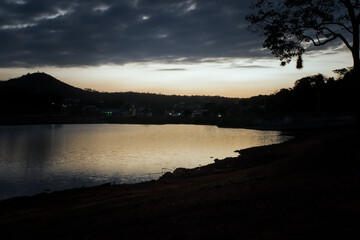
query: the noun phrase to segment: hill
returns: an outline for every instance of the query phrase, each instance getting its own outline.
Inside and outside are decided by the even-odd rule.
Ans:
[[[47,74],[38,72],[38,73],[29,74],[16,78],[0,82],[0,113],[5,114],[35,114],[56,113],[60,112],[61,104],[67,99],[83,98],[87,94],[84,90],[74,87],[62,82]]]
[[[38,73],[35,73],[24,75],[18,78],[11,79],[7,81],[0,82],[0,89],[3,91],[11,89],[16,89],[20,91],[26,91],[33,94],[38,94],[51,93],[60,95],[64,97],[77,97],[85,94],[86,92],[79,88],[74,87],[63,82],[45,73],[36,72]]]
[[[88,106],[98,109],[104,109],[113,108],[129,110],[133,106],[150,109],[157,114],[161,115],[168,110],[173,110],[174,105],[178,105],[182,112],[188,106],[202,108],[205,103],[212,102],[219,104],[226,103],[232,103],[238,100],[233,98],[202,96],[187,96],[167,95],[146,93],[124,92],[116,92],[112,93],[106,92],[99,92],[91,90],[85,90],[71,86],[45,73],[40,73],[35,73],[24,75],[20,77],[0,82],[0,113],[7,114],[40,114],[81,113]]]

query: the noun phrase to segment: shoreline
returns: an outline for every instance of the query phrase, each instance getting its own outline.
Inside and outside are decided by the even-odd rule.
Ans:
[[[179,175],[180,169],[185,167],[187,172],[191,172],[192,167],[196,168],[197,173],[200,174],[200,168],[197,166],[205,166],[221,159],[229,157],[230,156],[235,157],[239,154],[236,153],[239,148],[243,148],[246,146],[239,146],[239,144],[233,144],[229,143],[226,154],[214,155],[209,152],[207,153],[207,157],[198,158],[193,156],[194,154],[189,155],[190,159],[186,159],[189,164],[182,164],[184,160],[184,156],[180,158],[180,162],[171,166],[166,164],[164,169],[160,168],[152,171],[148,170],[137,174],[136,178],[127,177],[127,180],[123,180],[123,176],[128,175],[124,172],[116,177],[105,177],[96,182],[82,181],[86,178],[79,178],[78,181],[72,181],[72,183],[66,185],[64,184],[60,186],[56,184],[56,180],[49,180],[49,182],[44,178],[38,181],[34,181],[34,184],[27,184],[26,187],[16,188],[16,184],[1,185],[4,187],[1,192],[0,201],[20,197],[29,197],[44,193],[48,193],[74,189],[75,188],[81,188],[94,187],[102,185],[121,184],[133,184],[150,181],[157,180],[168,171],[174,172],[176,170],[176,175]],[[279,138],[273,139],[272,143],[276,142],[281,143],[290,139],[292,134],[288,132],[270,131],[276,134]],[[191,126],[187,124],[178,125],[172,124],[176,129]],[[207,128],[216,129],[219,126],[209,125],[202,125]],[[32,126],[37,126],[35,125],[20,125],[22,130]],[[22,179],[16,179],[18,183],[23,184],[19,186],[23,186],[26,185],[21,183]],[[132,129],[137,127],[132,124],[128,125]],[[256,144],[270,144],[263,141]],[[2,126],[3,130],[7,131],[7,126]],[[143,156],[140,152],[135,155],[138,156]],[[48,179],[53,177],[50,175],[46,174]],[[86,130],[89,126],[92,130],[93,125],[89,124]],[[260,131],[255,131],[259,134],[264,134]],[[37,125],[45,127],[51,125]],[[170,156],[166,156],[163,158],[173,158]],[[231,132],[238,130],[234,128]],[[113,129],[110,124],[107,126]],[[17,130],[17,125],[13,125]],[[52,134],[52,138],[57,135]],[[216,142],[213,141],[215,145],[213,146],[216,147]],[[158,164],[158,167],[162,165],[164,164]],[[42,170],[44,173],[48,170]],[[8,181],[5,177],[5,183]],[[50,128],[54,129],[55,125]],[[114,155],[118,159],[120,155],[117,154],[118,158]],[[73,125],[76,129],[77,125]],[[200,125],[192,125],[195,127]],[[222,131],[220,127],[218,131]],[[66,182],[63,178],[62,182]],[[202,163],[197,161],[202,160]],[[195,163],[190,165],[190,162]],[[81,123],[78,126],[81,127]],[[140,127],[145,125],[139,125]],[[162,128],[160,125],[158,128]],[[240,139],[238,140],[242,141],[244,140]],[[197,149],[191,149],[195,151]],[[212,156],[218,156],[216,157],[210,157]],[[23,188],[26,191],[22,191]],[[100,128],[101,124],[98,125]],[[143,168],[145,167],[141,167],[139,169]]]
[[[59,190],[55,190],[45,189],[40,192],[28,195],[22,195],[10,197],[8,198],[0,199],[0,204],[2,200],[3,201],[11,200],[15,198],[28,198],[35,197],[39,195],[68,191],[79,189],[96,188],[96,187],[116,185],[134,185],[157,181],[161,181],[164,179],[168,180],[173,178],[184,177],[193,177],[200,176],[206,174],[212,174],[218,172],[222,172],[231,171],[238,166],[234,161],[236,162],[242,153],[250,151],[253,149],[271,147],[271,146],[284,145],[292,141],[296,141],[303,138],[308,135],[313,133],[314,128],[296,129],[286,130],[274,129],[248,128],[239,126],[237,127],[223,127],[226,128],[238,128],[254,130],[265,131],[281,131],[280,135],[288,136],[293,137],[288,140],[284,142],[268,145],[247,148],[240,150],[233,150],[239,154],[237,157],[226,157],[222,159],[214,159],[214,162],[203,166],[192,168],[184,168],[182,167],[176,168],[171,172],[164,172],[159,178],[154,180],[152,179],[134,183],[125,183],[119,184],[108,182],[100,184],[96,184],[91,186],[86,186],[70,188]],[[143,123],[97,123],[55,123],[58,124],[105,124],[127,124],[132,125],[141,124]],[[202,125],[204,124],[182,123],[159,123],[157,124],[151,123],[148,125],[165,125],[169,124],[178,125],[184,124],[185,125]],[[317,129],[316,132],[322,132],[327,131],[330,127],[322,127],[324,128]],[[24,124],[27,125],[49,125],[47,124],[39,124]],[[221,126],[209,124],[207,125],[215,126],[221,128]],[[224,166],[227,161],[231,165],[227,164],[225,168]],[[14,125],[6,125],[9,126],[17,126],[16,124]],[[341,126],[346,128],[347,126]]]
[[[0,115],[0,126],[25,125],[36,125],[59,124],[128,124],[163,125],[172,124],[201,125],[207,125],[216,126],[220,128],[239,128],[257,130],[267,130],[291,132],[306,131],[316,129],[327,129],[350,126],[358,123],[358,115],[351,115],[327,116],[313,116],[290,123],[273,123],[255,124],[248,120],[250,119],[245,120],[228,118],[191,119],[155,117],[153,118],[140,117],[128,118],[104,118],[87,116],[59,115],[15,115],[11,116],[7,115]]]
[[[118,238],[149,239],[197,239],[207,237],[220,238],[273,239],[337,239],[341,238],[356,239],[360,236],[359,224],[360,204],[360,165],[354,154],[357,153],[359,126],[354,126],[308,132],[296,133],[296,139],[284,143],[240,150],[240,157],[228,158],[203,167],[200,172],[184,173],[182,175],[165,177],[159,180],[129,185],[104,185],[95,187],[40,194],[32,197],[21,197],[0,201],[0,229],[3,236],[14,239],[35,236],[39,239],[113,239]]]

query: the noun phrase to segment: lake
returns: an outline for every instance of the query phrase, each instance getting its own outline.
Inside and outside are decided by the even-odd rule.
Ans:
[[[56,191],[72,188],[92,186],[109,182],[122,183],[134,183],[159,178],[162,172],[180,167],[192,168],[212,163],[216,158],[220,159],[238,155],[233,151],[250,147],[278,143],[288,140],[290,136],[283,136],[279,131],[265,131],[242,129],[219,128],[215,126],[193,125],[137,125],[115,124],[72,124],[67,125],[35,125],[13,126],[0,126],[0,200],[16,196],[31,195],[45,191]]]

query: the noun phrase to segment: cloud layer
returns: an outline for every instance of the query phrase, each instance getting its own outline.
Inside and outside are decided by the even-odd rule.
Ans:
[[[99,1],[91,0],[60,0],[56,1],[40,0],[0,0],[0,67],[66,66],[91,66],[105,64],[122,64],[134,62],[146,62],[153,61],[169,63],[180,62],[194,62],[213,61],[219,58],[258,57],[267,54],[260,51],[262,40],[246,30],[247,24],[244,19],[249,8],[250,0],[243,1],[233,0],[129,0],[116,1],[108,0]]]

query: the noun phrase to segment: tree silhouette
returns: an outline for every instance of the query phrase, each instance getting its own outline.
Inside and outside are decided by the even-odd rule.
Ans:
[[[316,46],[321,46],[333,41],[340,39],[351,52],[353,59],[353,67],[356,72],[360,70],[359,49],[360,0],[260,0],[250,7],[255,11],[245,18],[250,24],[249,29],[266,37],[262,47],[268,48],[280,61],[283,67],[290,62],[293,57],[297,57],[297,68],[302,68],[302,55],[311,43]]]

